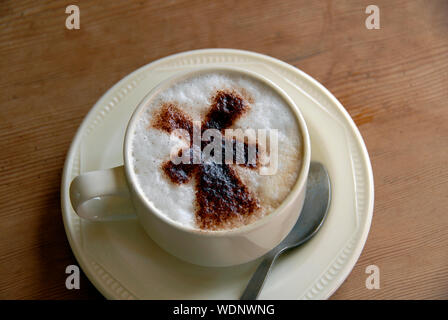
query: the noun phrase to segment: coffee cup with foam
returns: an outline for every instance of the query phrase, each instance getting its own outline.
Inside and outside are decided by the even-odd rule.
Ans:
[[[229,266],[254,260],[272,249],[289,233],[299,216],[304,200],[311,151],[307,127],[298,107],[284,91],[264,76],[247,70],[227,67],[206,67],[177,75],[163,82],[149,92],[136,108],[126,130],[123,153],[124,165],[116,168],[84,173],[74,179],[70,188],[71,203],[78,215],[89,220],[105,220],[122,218],[117,212],[133,211],[149,236],[165,250],[186,261],[204,266]]]

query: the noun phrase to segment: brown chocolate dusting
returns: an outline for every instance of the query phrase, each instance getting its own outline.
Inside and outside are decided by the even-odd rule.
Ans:
[[[237,119],[247,110],[248,104],[239,96],[234,93],[227,92],[223,91],[219,91],[213,99],[213,103],[210,110],[206,116],[203,125],[204,130],[209,129],[214,129],[223,130],[230,127],[234,122]]]
[[[232,159],[232,163],[237,164],[237,149],[237,143],[243,143],[243,163],[238,163],[239,166],[245,167],[251,169],[257,169],[259,166],[259,157],[260,149],[257,143],[253,144],[250,144],[245,141],[240,141],[234,138],[232,140],[232,152],[233,156]],[[226,141],[223,137],[222,144],[222,158],[224,162],[225,156],[225,151]],[[251,153],[256,158],[250,158]]]
[[[170,133],[177,129],[182,129],[187,131],[192,138],[193,130],[193,123],[190,117],[172,103],[168,103],[163,105],[159,111],[154,117],[152,122],[152,126],[157,129]]]
[[[244,163],[239,164],[240,166],[245,167],[251,169],[257,169],[259,166],[259,157],[260,149],[257,143],[253,144],[251,144],[244,142],[244,152],[243,150]],[[233,153],[235,162],[233,163],[236,163],[237,152],[236,149],[236,142],[237,142],[234,138],[233,145]],[[249,158],[250,154],[255,154],[255,159]]]
[[[188,183],[191,179],[197,166],[193,164],[185,164],[181,163],[176,165],[171,160],[163,163],[162,165],[162,169],[164,172],[170,179],[173,183],[177,184],[181,184]]]
[[[172,182],[176,184],[188,183],[195,175],[196,211],[196,222],[199,228],[203,229],[212,230],[228,228],[238,221],[249,221],[249,217],[259,208],[258,200],[253,196],[249,190],[242,182],[235,171],[227,164],[192,164],[192,148],[183,152],[190,152],[190,164],[175,164],[171,161],[164,162],[161,169]],[[239,96],[234,93],[218,91],[214,98],[211,108],[202,124],[201,132],[210,129],[216,129],[222,131],[231,126],[248,108],[248,104]],[[183,129],[189,131],[192,145],[193,123],[189,116],[173,104],[164,104],[161,109],[155,116],[152,124],[154,128],[170,133],[176,129]],[[258,166],[258,144],[250,145],[244,142],[244,164],[239,165],[252,169]],[[256,148],[255,157],[255,164],[249,163],[249,152],[250,148]],[[233,160],[236,161],[236,139],[233,139]],[[222,141],[223,149],[222,159],[225,160],[225,142],[224,137]],[[209,142],[202,142],[201,149],[205,147]]]
[[[241,181],[234,170],[229,165],[213,164],[200,166],[199,171],[199,178],[196,183],[196,198],[197,204],[196,221],[200,228],[205,229],[218,229],[233,222],[231,220],[237,220],[242,216],[249,215],[255,211],[258,207],[258,202],[252,195],[247,188]]]

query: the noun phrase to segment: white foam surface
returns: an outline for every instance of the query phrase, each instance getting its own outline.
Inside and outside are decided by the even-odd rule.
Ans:
[[[258,216],[263,216],[272,212],[286,197],[295,183],[301,166],[302,150],[302,139],[296,119],[286,102],[272,89],[259,81],[249,77],[226,73],[214,73],[200,75],[178,83],[162,92],[152,99],[140,114],[133,136],[132,144],[133,164],[139,186],[147,199],[158,209],[169,218],[185,226],[196,228],[195,219],[195,196],[194,181],[180,185],[174,184],[166,177],[161,169],[162,163],[170,159],[170,152],[174,146],[178,146],[183,142],[170,140],[170,134],[151,127],[151,119],[164,103],[174,103],[195,121],[201,121],[209,109],[213,98],[218,90],[227,90],[234,91],[246,98],[250,106],[249,110],[239,119],[235,123],[232,128],[251,129],[278,129],[278,169],[275,175],[267,176],[260,175],[258,170],[252,170],[238,166],[233,166],[238,173],[241,179],[258,199],[261,207]]]

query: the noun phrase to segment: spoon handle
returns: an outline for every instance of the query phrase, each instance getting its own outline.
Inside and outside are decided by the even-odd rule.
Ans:
[[[240,299],[243,300],[256,300],[265,282],[265,280],[270,272],[273,263],[278,255],[278,251],[277,253],[275,249],[266,255],[260,264],[250,280],[247,286]]]

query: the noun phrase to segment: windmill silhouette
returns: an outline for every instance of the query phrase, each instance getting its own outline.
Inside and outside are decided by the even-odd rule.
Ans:
[[[191,163],[183,163],[175,164],[170,160],[163,163],[161,168],[167,177],[175,184],[182,184],[189,183],[194,176],[195,184],[196,206],[195,210],[196,224],[202,229],[219,229],[228,228],[235,224],[246,223],[259,207],[259,201],[243,183],[237,173],[229,164],[209,162]],[[208,129],[216,129],[223,133],[227,129],[248,110],[249,106],[245,100],[234,92],[218,91],[212,99],[212,104],[201,125],[201,134]],[[152,123],[153,127],[171,134],[174,130],[183,129],[192,137],[194,125],[193,120],[173,103],[168,103],[163,105],[153,119]],[[257,168],[258,163],[258,144],[250,145],[244,141],[238,141],[243,144],[244,162],[238,165],[251,169]],[[183,152],[188,152],[191,161],[193,154],[192,141],[188,150],[179,150],[179,155]],[[232,157],[236,158],[236,139],[232,140]],[[207,142],[201,141],[201,150],[213,140]],[[250,161],[249,154],[255,154],[255,161]],[[255,153],[250,153],[251,148],[255,148]],[[223,138],[220,145],[226,145]]]

